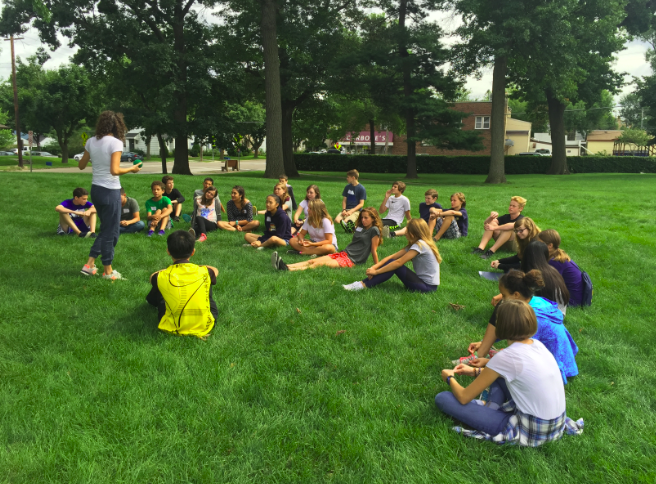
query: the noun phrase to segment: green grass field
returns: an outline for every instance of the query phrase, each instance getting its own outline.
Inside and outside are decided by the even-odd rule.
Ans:
[[[164,237],[121,236],[113,265],[126,279],[114,282],[79,275],[92,240],[55,236],[57,218],[53,208],[79,186],[91,187],[89,174],[2,173],[4,226],[0,264],[0,481],[10,483],[54,482],[99,483],[406,482],[410,483],[555,482],[653,483],[656,479],[656,375],[653,350],[656,339],[656,245],[654,175],[510,176],[506,186],[483,185],[484,176],[426,176],[411,182],[406,192],[416,213],[426,188],[436,187],[445,206],[452,192],[464,191],[471,222],[469,238],[440,242],[442,283],[436,294],[407,293],[397,279],[371,290],[348,294],[340,285],[362,278],[366,268],[280,273],[269,267],[270,252],[242,248],[238,233],[212,233],[192,261],[220,268],[215,295],[221,315],[208,341],[165,334],[156,329],[156,310],[145,303],[150,273],[169,264]],[[477,277],[489,264],[469,253],[482,234],[482,222],[492,209],[504,214],[512,194],[528,198],[525,213],[542,227],[560,230],[564,248],[591,277],[595,286],[593,307],[568,310],[565,322],[580,349],[577,360],[581,374],[566,386],[568,416],[585,419],[585,432],[536,449],[502,446],[465,438],[451,431],[454,422],[435,410],[434,394],[447,388],[438,375],[450,360],[465,354],[468,343],[482,338],[497,285]],[[260,207],[275,184],[257,174],[232,174],[215,177],[224,204],[233,185],[245,185],[247,197]],[[316,181],[332,214],[340,209],[344,177],[323,173],[291,180],[300,201],[307,185]],[[371,205],[378,206],[394,175],[362,175]],[[152,175],[123,175],[123,186],[144,205]],[[202,182],[202,177],[176,177],[176,187],[189,196]],[[403,240],[387,240],[378,252],[382,257],[402,248]],[[339,248],[347,246],[349,237],[338,228]],[[456,313],[448,303],[466,306]]]

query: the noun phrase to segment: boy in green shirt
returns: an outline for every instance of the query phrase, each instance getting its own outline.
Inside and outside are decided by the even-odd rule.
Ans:
[[[154,181],[151,186],[153,197],[146,202],[147,214],[147,218],[149,222],[149,230],[147,234],[148,237],[152,237],[153,233],[159,227],[158,235],[161,236],[165,235],[165,228],[168,228],[169,216],[172,211],[172,204],[170,199],[163,195],[165,191],[165,185],[160,181]]]

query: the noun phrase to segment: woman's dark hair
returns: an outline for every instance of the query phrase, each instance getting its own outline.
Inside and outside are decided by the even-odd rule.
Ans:
[[[544,282],[542,278],[542,274],[537,270],[533,270],[526,273],[516,270],[512,270],[500,277],[499,284],[502,285],[511,294],[518,293],[527,299],[531,298],[535,293],[537,291],[544,287]]]
[[[233,190],[237,191],[240,196],[242,204],[244,202],[245,198],[245,191],[243,187],[238,185],[237,186],[233,186],[232,189]]]
[[[276,203],[277,203],[278,207],[281,207],[282,203],[281,198],[274,194],[271,194],[266,197],[269,198],[269,197],[273,198]]]
[[[175,260],[184,259],[188,259],[193,253],[195,245],[195,238],[188,231],[180,230],[176,230],[167,237],[167,247],[170,254]]]
[[[555,302],[559,302],[565,305],[569,304],[570,295],[564,280],[560,273],[548,263],[549,257],[549,253],[547,245],[539,240],[531,242],[526,246],[521,263],[521,267],[524,272],[535,270],[541,271],[544,287],[539,291],[537,295]]]
[[[535,313],[531,307],[526,302],[518,300],[505,300],[498,306],[495,332],[498,339],[514,341],[521,341],[529,338],[537,332],[538,326]]]
[[[103,111],[98,118],[95,131],[95,135],[97,139],[100,139],[107,135],[111,134],[116,138],[124,142],[127,130],[122,113],[116,113],[112,111]]]
[[[201,198],[201,204],[207,206],[208,202],[206,195],[208,192],[213,191],[215,194],[215,200],[218,193],[217,187],[211,186],[203,190],[203,195]]]
[[[315,194],[315,199],[320,200],[321,198],[320,194],[320,190],[318,186],[314,184],[312,184],[308,186],[306,190],[306,195],[305,199],[306,201],[308,200],[307,195],[307,191],[312,188],[314,190]]]

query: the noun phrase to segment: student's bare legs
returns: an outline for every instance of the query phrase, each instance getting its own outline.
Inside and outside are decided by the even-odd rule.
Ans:
[[[78,236],[81,232],[72,219],[69,213],[59,213],[59,223],[62,229],[66,233],[68,233],[69,228]]]
[[[149,222],[149,230],[151,230],[155,231],[159,222],[154,219],[151,219]],[[161,215],[161,210],[157,210],[156,212],[151,215],[153,216]],[[162,220],[161,218],[160,221]]]
[[[341,212],[334,218],[334,222],[337,224],[341,222],[343,217],[342,216],[342,212]]]
[[[245,241],[250,244],[251,244],[256,241],[259,237],[258,235],[250,233],[246,233],[244,236]]]
[[[322,266],[333,268],[340,268],[339,262],[327,256],[317,258],[293,264],[287,265],[288,271],[301,271]]]
[[[237,231],[236,227],[235,222],[231,222],[219,221],[217,223],[217,228],[222,230],[229,231]]]
[[[161,218],[159,223],[156,225],[159,225],[159,230],[161,231],[165,230],[169,220],[169,216],[168,215],[166,216]]]
[[[514,240],[515,235],[513,230],[501,231],[497,230],[494,237],[495,241],[494,245],[489,249],[496,253],[498,249],[502,247],[505,243],[509,241]]]
[[[179,203],[175,203],[177,204],[173,204],[174,209],[173,210],[173,214],[175,217],[179,217],[181,213],[183,204]]]
[[[493,231],[494,230],[485,230],[478,248],[482,250],[485,250],[487,245],[489,241],[493,239],[493,236],[496,240],[495,233],[498,238],[498,236],[501,231],[497,230]]]
[[[261,223],[257,220],[251,220],[253,221],[247,223],[246,225],[242,225],[240,229],[244,232],[250,232],[259,228]]]
[[[335,253],[337,252],[335,248],[332,244],[326,244],[328,245],[306,247],[302,247],[299,251],[304,255],[321,255],[321,256]]]
[[[394,231],[395,236],[403,236],[406,234],[407,230],[407,224],[406,227],[404,227],[398,230]],[[432,234],[432,230],[431,228],[431,232]],[[430,221],[429,222],[430,224]],[[434,227],[434,224],[433,225]],[[429,226],[430,228],[430,225]]]
[[[287,246],[287,241],[276,236],[272,236],[272,237],[263,242],[261,246],[266,247]]]
[[[97,215],[96,213],[92,213],[89,217],[85,216],[83,218],[85,222],[86,225],[90,228],[90,232],[95,233],[96,226],[97,220]]]
[[[454,216],[445,216],[447,217],[443,217],[442,225],[437,234],[435,234],[434,238],[436,241],[441,239],[441,238],[451,225],[452,221],[454,220]],[[429,223],[430,233],[432,233],[433,232],[435,223],[431,228],[430,224]]]

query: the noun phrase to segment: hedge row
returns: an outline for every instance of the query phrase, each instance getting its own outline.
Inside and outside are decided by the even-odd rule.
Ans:
[[[345,172],[353,168],[365,173],[406,173],[406,156],[315,154],[296,154],[294,157],[297,169],[307,171],[330,171]],[[656,173],[656,161],[652,158],[642,157],[582,156],[568,157],[568,165],[572,173]],[[476,174],[485,175],[489,172],[490,156],[417,156],[417,172],[424,173]],[[508,156],[505,160],[505,174],[544,174],[550,168],[551,157],[525,156]]]

